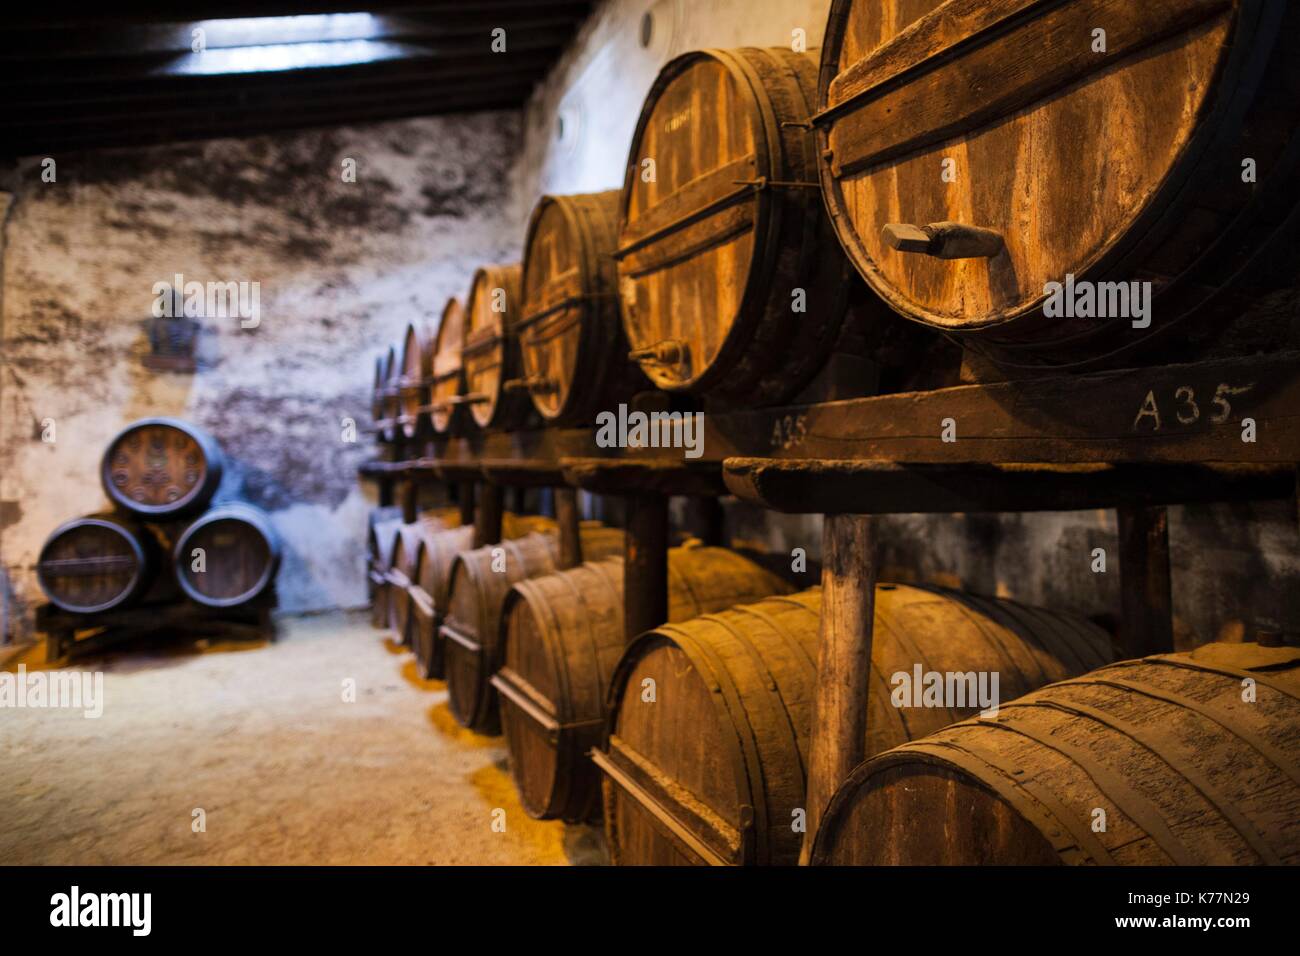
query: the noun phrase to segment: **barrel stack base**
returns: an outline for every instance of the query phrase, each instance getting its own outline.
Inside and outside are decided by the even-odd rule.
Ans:
[[[46,636],[46,661],[75,660],[135,639],[169,632],[185,636],[219,636],[274,641],[276,634],[273,612],[279,603],[273,586],[255,599],[241,606],[229,608],[208,608],[189,602],[153,603],[89,614],[72,614],[47,603],[37,607],[35,621],[36,629]],[[77,635],[87,631],[95,632],[83,637]]]

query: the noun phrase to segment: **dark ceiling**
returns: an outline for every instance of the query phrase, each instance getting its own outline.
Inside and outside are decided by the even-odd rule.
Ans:
[[[13,156],[220,136],[238,136],[294,127],[336,125],[419,115],[521,107],[590,13],[595,2],[548,2],[544,0],[474,0],[470,2],[369,3],[362,14],[355,3],[267,0],[260,2],[102,3],[102,10],[84,13],[60,3],[24,4],[6,10],[0,35],[0,154]],[[505,52],[493,52],[494,29],[505,30]],[[203,51],[194,53],[195,28],[201,29]]]

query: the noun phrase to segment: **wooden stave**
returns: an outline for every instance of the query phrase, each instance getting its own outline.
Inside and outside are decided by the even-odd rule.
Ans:
[[[160,567],[159,550],[156,540],[145,527],[123,516],[114,514],[92,514],[64,522],[51,533],[43,544],[37,560],[37,581],[52,605],[68,613],[88,615],[128,607],[138,602],[149,590]],[[117,533],[135,559],[134,573],[130,581],[115,598],[93,604],[73,603],[51,586],[42,567],[48,552],[60,538],[84,527],[97,527]]]
[[[367,534],[367,551],[371,574],[370,579],[374,585],[372,596],[372,625],[377,628],[387,628],[389,619],[389,603],[392,598],[391,589],[387,579],[393,541],[402,522],[399,508],[396,515],[372,522]]]
[[[847,313],[852,272],[822,207],[811,188],[768,187],[753,193],[755,245],[761,235],[763,251],[751,256],[737,317],[712,364],[680,383],[654,373],[652,363],[639,363],[653,384],[664,391],[704,394],[728,404],[742,406],[781,404],[796,395],[820,370],[832,352]],[[817,164],[810,137],[802,131],[816,104],[816,60],[811,54],[798,54],[785,48],[692,51],[670,61],[661,70],[645,100],[629,153],[620,213],[620,247],[628,229],[629,197],[639,174],[643,136],[660,96],[682,72],[704,59],[722,63],[739,89],[750,93],[746,103],[752,129],[763,133],[756,146],[757,174],[773,182],[817,182]],[[619,276],[625,333],[633,348],[654,343],[638,342],[625,286],[625,269],[620,257]],[[829,305],[813,307],[797,321],[791,320],[790,289],[805,288],[810,301]],[[789,89],[763,83],[762,76],[795,77]],[[790,102],[777,102],[776,93],[787,93]],[[798,250],[797,255],[780,254],[786,249]]]
[[[426,526],[417,545],[412,584],[423,592],[432,608],[432,614],[427,616],[410,596],[412,627],[411,641],[418,673],[425,680],[445,678],[445,643],[440,632],[440,625],[445,614],[450,582],[451,567],[459,554],[473,550],[474,525],[460,525],[456,508],[437,512],[444,518],[445,528],[434,530],[431,525]],[[543,516],[522,516],[506,511],[502,519],[503,541],[519,537],[534,531],[547,532],[555,530],[553,520]],[[436,564],[429,564],[431,554],[439,556]]]
[[[443,679],[445,675],[444,647],[439,632],[440,619],[445,609],[450,582],[451,565],[456,555],[472,549],[474,530],[472,524],[425,534],[417,548],[415,571],[415,581],[430,598],[434,614],[428,618],[417,608],[413,608],[415,623],[412,639],[418,671],[424,679]]]
[[[399,577],[399,582],[389,584],[394,589],[388,602],[388,627],[396,636],[399,645],[411,646],[410,626],[412,619],[412,602],[409,592],[417,552],[423,528],[428,525],[440,528],[442,523],[435,517],[430,516],[413,522],[401,524],[393,540],[388,563],[390,574]],[[404,586],[400,580],[402,576],[407,582]]]
[[[495,380],[482,394],[488,396],[485,401],[468,403],[469,417],[475,427],[485,430],[509,430],[524,425],[531,407],[531,400],[525,395],[504,389],[505,382],[517,378],[521,365],[519,343],[513,328],[522,303],[521,285],[522,267],[520,263],[484,265],[474,272],[465,306],[466,332],[461,354],[466,396],[480,392],[475,365],[479,355],[485,356],[485,366],[497,368]],[[485,290],[504,289],[506,309],[501,313],[492,313],[490,304],[484,305],[479,302],[480,288]]]
[[[630,643],[610,687],[606,742],[598,756],[605,775],[602,786],[607,841],[613,863],[646,862],[624,859],[617,800],[633,810],[634,837],[649,842],[655,864],[688,862],[793,864],[798,857],[802,835],[781,824],[792,810],[802,808],[806,794],[803,776],[816,675],[820,587],[655,630]],[[625,789],[610,776],[610,763],[626,774],[628,763],[613,758],[624,691],[645,654],[674,643],[697,674],[704,663],[716,688],[711,698],[722,730],[717,749],[726,756],[738,794],[733,820],[722,820],[711,839],[700,839],[704,853],[695,851],[634,804],[628,804]],[[1007,635],[1014,652],[1042,675],[1075,673],[1109,658],[1109,639],[1101,629],[1082,620],[1010,602],[972,596],[937,587],[879,585],[876,600],[876,638],[873,644],[873,691],[868,698],[868,754],[886,749],[890,735],[909,732],[900,715],[887,722],[889,689],[881,673],[884,653],[896,664],[916,659],[894,634],[901,629],[915,652],[916,640],[893,615],[896,598],[900,613],[933,602],[975,623],[972,631],[983,642],[972,649],[996,658]],[[774,690],[757,700],[755,684],[742,688],[731,674],[718,670],[718,653],[710,647],[720,627],[736,637],[730,661],[760,662],[770,672],[768,660],[783,657],[794,668],[772,676]],[[921,636],[924,670],[971,669],[968,660],[936,659],[952,652],[949,640]],[[800,621],[800,630],[780,633],[763,622],[765,647],[756,649],[757,629],[742,642],[736,623],[744,618]],[[734,723],[730,737],[726,732],[728,716],[761,705],[775,718],[768,728]],[[949,721],[939,710],[910,709],[909,718],[920,730],[937,729]],[[1034,685],[1030,674],[1014,671],[1009,697]],[[746,791],[750,781],[770,779],[776,782],[767,796]],[[1025,610],[1037,626],[1050,626],[1048,633],[1026,632]],[[1055,655],[1077,641],[1067,663]],[[713,638],[700,636],[707,627],[716,629]],[[992,608],[995,618],[980,616]]]
[[[424,409],[428,402],[431,354],[428,334],[414,323],[409,323],[403,336],[400,363],[400,389],[398,399],[399,413],[397,427],[403,437],[409,440],[423,436],[426,432],[427,414]]]
[[[440,628],[444,649],[449,708],[460,725],[479,732],[493,735],[500,732],[498,697],[490,679],[500,665],[500,638],[503,604],[511,586],[520,580],[555,572],[559,555],[558,535],[554,532],[532,532],[458,555],[451,570],[447,607]],[[581,530],[582,549],[595,560],[623,550],[623,534],[620,529],[584,526]],[[506,572],[491,571],[492,551],[499,546],[506,554]],[[475,653],[456,641],[459,634],[479,644]]]
[[[507,595],[501,616],[502,669],[496,679],[518,688],[521,681],[536,689],[532,669],[522,665],[524,651],[510,635],[516,614],[529,614],[539,649],[544,649],[558,679],[553,682],[558,692],[548,700],[550,716],[560,724],[550,748],[555,756],[554,772],[542,784],[528,777],[526,748],[532,740],[530,718],[505,695],[501,697],[502,722],[513,775],[525,810],[536,819],[562,819],[573,824],[593,819],[599,812],[599,774],[585,754],[599,743],[604,728],[606,693],[623,647],[623,558],[612,556],[599,561],[588,561],[576,568],[518,582]],[[669,622],[676,622],[792,590],[785,581],[734,551],[716,547],[688,546],[669,550]],[[566,596],[578,599],[573,614],[582,622],[599,622],[580,631],[573,621],[559,622],[555,603]],[[718,594],[718,580],[731,584]]]
[[[182,420],[161,416],[137,420],[126,426],[109,442],[101,459],[99,472],[102,488],[115,507],[143,518],[164,519],[193,514],[206,506],[218,490],[224,470],[224,456],[219,445],[209,432]],[[202,456],[204,471],[203,480],[187,495],[177,502],[157,505],[143,505],[118,492],[110,477],[112,456],[119,443],[133,431],[154,427],[168,428],[181,433],[194,442]]]
[[[464,342],[465,321],[464,307],[459,298],[452,296],[446,303],[441,314],[438,328],[429,344],[430,391],[429,396],[430,403],[429,422],[434,434],[442,436],[450,433],[463,423],[465,417],[458,413],[459,406],[444,406],[439,403],[465,394],[465,385],[461,354]]]
[[[1226,865],[1300,863],[1300,836],[1295,825],[1269,828],[1267,816],[1292,818],[1300,799],[1300,765],[1295,756],[1295,742],[1300,736],[1300,650],[1243,644],[1210,644],[1190,653],[1163,654],[1116,663],[1076,678],[1048,685],[1014,702],[996,721],[966,720],[870,758],[854,770],[829,803],[811,855],[813,865],[831,865],[874,857],[869,838],[887,823],[865,824],[868,794],[901,797],[895,810],[913,811],[931,796],[935,779],[947,781],[949,813],[960,829],[943,848],[943,860],[918,850],[916,835],[892,830],[888,842],[897,862],[985,863],[1031,862],[1049,865]],[[1050,738],[1029,721],[1046,713],[1066,715]],[[1068,720],[1086,721],[1092,740],[1084,747],[1070,738]],[[1242,703],[1242,681],[1248,677],[1257,680],[1258,703]],[[1188,729],[1212,729],[1213,737],[1188,741]],[[1106,829],[1097,832],[1092,826],[1098,807],[1106,812]],[[977,846],[961,836],[976,826],[985,834]],[[910,797],[889,783],[889,777],[906,777]],[[844,831],[858,822],[858,840],[844,840]],[[1272,794],[1273,804],[1258,812],[1261,794]],[[1250,789],[1263,776],[1270,783]],[[1176,805],[1181,821],[1167,810]]]
[[[176,580],[184,593],[190,600],[207,607],[226,608],[242,606],[257,599],[273,588],[282,555],[282,547],[279,536],[274,529],[267,514],[254,506],[240,502],[231,502],[213,507],[187,525],[177,538],[172,553],[172,562]],[[267,561],[257,583],[236,595],[219,598],[204,594],[189,581],[187,571],[190,564],[190,543],[195,535],[210,524],[224,520],[236,521],[250,529],[261,538],[267,549]]]
[[[401,506],[391,505],[389,506],[376,506],[370,510],[367,520],[365,564],[368,597],[373,604],[380,583],[376,578],[376,571],[384,566],[385,558],[381,556],[380,544],[376,534],[377,526],[395,521],[401,523]],[[386,554],[386,547],[382,553]]]
[[[877,296],[905,319],[944,333],[1002,367],[1022,371],[1082,371],[1119,366],[1159,349],[1179,361],[1190,361],[1214,348],[1241,355],[1285,346],[1289,335],[1263,300],[1266,293],[1287,282],[1287,270],[1269,262],[1300,229],[1300,190],[1288,185],[1300,177],[1300,123],[1284,102],[1294,102],[1300,14],[1290,8],[1285,25],[1278,10],[1260,17],[1267,0],[1247,0],[1236,7],[1252,7],[1244,41],[1237,43],[1220,64],[1215,82],[1227,74],[1263,92],[1229,125],[1238,129],[1268,129],[1279,115],[1289,120],[1287,144],[1270,155],[1277,162],[1268,178],[1270,200],[1249,201],[1210,225],[1204,196],[1222,194],[1225,180],[1216,177],[1216,167],[1258,151],[1239,144],[1220,131],[1197,129],[1194,144],[1183,152],[1201,159],[1192,183],[1171,174],[1118,240],[1074,269],[1062,267],[1056,281],[1072,270],[1077,280],[1126,281],[1149,277],[1165,246],[1182,243],[1189,253],[1180,273],[1155,293],[1153,311],[1168,318],[1139,335],[1112,341],[1108,320],[1050,319],[1043,314],[1044,295],[1012,314],[967,328],[946,323],[908,301],[907,296],[882,277],[865,250],[831,167],[828,123],[818,118],[819,177],[829,215],[850,262]],[[826,29],[818,87],[818,114],[829,112],[829,86],[838,74],[839,51],[854,0],[833,0]],[[1290,212],[1280,224],[1269,208],[1280,204]],[[1224,93],[1212,110],[1222,119]],[[1193,242],[1188,226],[1195,221],[1199,230]],[[1243,312],[1254,312],[1247,322],[1236,322]],[[1074,83],[1044,100],[1076,88]],[[1289,85],[1289,99],[1276,91]]]
[[[627,359],[628,346],[619,309],[617,271],[612,257],[617,244],[620,191],[612,190],[599,193],[543,196],[534,207],[526,233],[521,281],[523,303],[519,328],[522,377],[540,376],[542,362],[531,334],[532,317],[542,310],[532,290],[538,283],[541,266],[536,248],[537,236],[548,215],[559,215],[577,259],[578,289],[572,292],[584,301],[569,307],[569,311],[580,310],[574,322],[578,330],[570,381],[558,380],[555,401],[548,400],[546,392],[528,391],[535,410],[546,423],[569,427],[592,423],[597,411],[628,401],[634,393],[651,387],[638,366]]]

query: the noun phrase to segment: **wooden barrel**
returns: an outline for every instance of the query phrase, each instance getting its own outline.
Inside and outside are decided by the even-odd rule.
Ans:
[[[412,619],[409,589],[413,579],[417,553],[423,530],[426,525],[441,529],[441,522],[434,520],[400,524],[391,544],[387,575],[390,588],[388,607],[388,628],[393,631],[398,643],[404,646],[411,644],[410,624]]]
[[[1267,247],[1283,245],[1281,227],[1296,220],[1300,114],[1293,108],[1300,86],[1300,5],[1256,0],[1168,0],[1146,4],[941,0],[834,0],[823,47],[817,123],[823,191],[841,240],[858,269],[880,296],[907,318],[967,338],[1007,364],[1077,366],[1110,362],[1146,347],[1188,319],[1227,316],[1242,308],[1232,293]],[[1129,282],[1151,282],[1150,311],[1134,317]]]
[[[101,460],[100,477],[104,490],[114,504],[130,512],[150,517],[173,516],[193,512],[207,505],[219,486],[223,470],[223,456],[215,440],[205,431],[180,420],[168,418],[149,418],[137,421],[126,427],[109,444]]]
[[[52,604],[63,610],[75,613],[93,613],[128,606],[139,599],[149,589],[159,567],[157,542],[146,528],[126,518],[108,513],[77,518],[58,527],[44,543],[37,561],[37,580]]]
[[[415,589],[411,596],[413,623],[411,637],[418,671],[424,679],[441,679],[445,676],[444,645],[438,632],[441,613],[445,611],[452,563],[457,555],[472,549],[474,530],[472,524],[424,535],[417,548],[414,575]]]
[[[503,665],[491,680],[500,695],[501,719],[510,756],[511,769],[526,811],[535,818],[582,822],[599,813],[599,774],[586,755],[601,740],[609,681],[623,649],[623,558],[613,557],[516,583],[507,596],[503,611]],[[792,590],[785,581],[737,553],[722,548],[693,546],[670,549],[668,567],[669,621],[676,622]]]
[[[402,524],[400,508],[376,509],[385,514],[373,515],[367,535],[367,552],[369,564],[369,580],[371,584],[371,623],[375,628],[388,628],[390,618],[389,605],[391,594],[391,587],[388,580],[393,543]]]
[[[521,308],[521,265],[486,265],[475,272],[465,307],[465,336],[462,354],[466,393],[461,399],[468,405],[473,423],[483,429],[509,429],[521,426],[532,406],[527,394],[518,388],[506,389],[506,383],[518,379],[521,366],[518,339],[513,329]]]
[[[431,354],[430,423],[434,432],[439,435],[448,434],[460,416],[456,414],[458,406],[455,401],[465,394],[465,386],[462,353],[465,334],[465,312],[460,300],[453,296],[446,304],[430,347]]]
[[[806,790],[805,768],[815,688],[821,594],[819,588],[657,628],[629,645],[611,683],[607,743],[592,755],[603,773],[605,829],[613,861],[624,864],[794,864],[798,858]],[[998,675],[998,699],[1011,699],[1048,682],[1084,672],[1109,660],[1109,636],[1087,621],[1003,601],[932,588],[880,585],[876,594],[871,684],[868,692],[866,752],[873,754],[979,711],[976,701],[955,698],[946,706],[896,708],[891,699],[895,674],[967,672]]]
[[[380,512],[396,511],[395,527],[384,535],[383,545],[386,549],[381,559],[372,563],[385,589],[381,617],[378,609],[372,604],[372,617],[376,626],[392,630],[402,645],[411,646],[415,630],[415,604],[421,597],[415,590],[419,551],[426,537],[451,529],[460,530],[461,518],[459,508],[446,507],[429,509],[419,513],[415,522],[402,523],[400,509],[375,509]],[[380,547],[377,534],[373,541],[373,547]]]
[[[592,425],[598,411],[626,402],[636,391],[650,387],[638,367],[627,360],[628,345],[620,317],[617,296],[617,273],[613,257],[617,241],[620,192],[616,190],[594,194],[543,197],[533,211],[526,237],[522,277],[523,313],[516,325],[522,360],[522,388],[526,389],[536,410],[548,422],[567,426]]]
[[[445,666],[451,713],[461,725],[483,733],[496,734],[500,729],[497,693],[489,681],[500,665],[500,637],[503,602],[511,586],[520,581],[557,571],[558,535],[531,533],[516,539],[462,553],[455,560],[451,571],[447,611],[439,629],[444,641]],[[582,553],[594,561],[623,552],[623,531],[584,523],[580,533]]]
[[[632,145],[622,199],[618,267],[625,328],[634,356],[655,385],[668,391],[706,393],[742,404],[774,404],[791,398],[818,372],[832,350],[845,314],[851,272],[834,237],[818,193],[814,140],[807,127],[816,95],[815,57],[783,49],[699,50],[674,59],[662,69],[645,102]]]
[[[177,539],[173,552],[173,562],[178,583],[192,600],[209,607],[233,607],[252,601],[272,587],[281,557],[281,545],[267,515],[258,509],[242,503],[229,503],[212,508],[187,526]]]
[[[403,436],[412,440],[421,434],[422,410],[427,403],[429,386],[431,356],[428,334],[414,323],[409,323],[403,338],[400,360],[398,407],[399,411],[397,426]]]
[[[439,631],[442,618],[447,608],[452,565],[457,556],[472,549],[474,529],[472,525],[424,535],[417,549],[413,587],[410,591],[413,617],[412,638],[418,672],[424,679],[442,679],[445,675],[445,643]],[[555,533],[555,522],[546,516],[521,516],[506,511],[502,521],[502,540],[511,540],[533,532]]]
[[[1225,865],[1300,863],[1300,649],[1249,644],[1212,644],[1188,654],[1161,655],[1124,662],[1037,691],[1002,708],[996,719],[968,720],[875,756],[856,770],[831,801],[814,845],[814,863],[1003,865],[1008,864]],[[924,820],[944,820],[943,827],[911,825]]]
[[[381,582],[375,571],[385,565],[386,558],[381,555],[376,527],[391,522],[401,522],[401,507],[394,505],[389,506],[377,506],[371,509],[367,517],[366,546],[366,554],[365,558],[368,596],[373,600],[377,589]],[[385,540],[385,547],[389,544]]]

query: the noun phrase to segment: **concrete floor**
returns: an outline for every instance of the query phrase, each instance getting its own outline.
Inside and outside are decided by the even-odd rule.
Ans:
[[[518,803],[501,738],[483,738],[458,728],[447,709],[445,684],[418,679],[411,657],[357,613],[281,619],[275,643],[173,639],[78,662],[77,668],[104,671],[104,713],[89,720],[78,711],[0,708],[0,864],[553,864],[605,862],[599,829],[531,820]],[[346,679],[355,680],[355,703],[342,700]],[[195,809],[203,809],[207,832],[194,832]],[[497,809],[504,811],[504,833],[491,826]],[[35,653],[24,660],[29,671],[43,666]],[[4,664],[12,672],[22,659]]]

